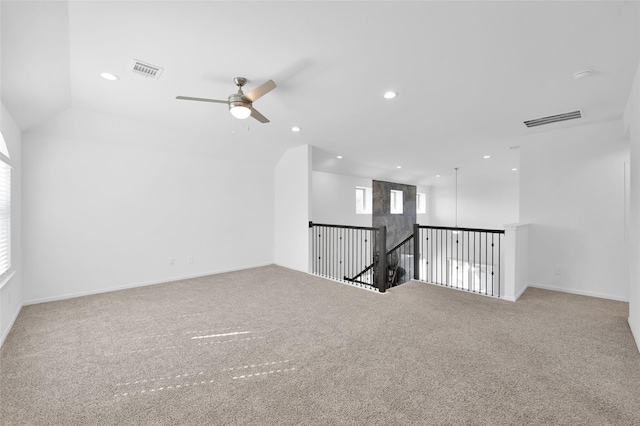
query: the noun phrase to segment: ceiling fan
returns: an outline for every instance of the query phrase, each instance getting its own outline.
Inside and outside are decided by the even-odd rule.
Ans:
[[[175,99],[228,104],[229,109],[232,115],[239,119],[245,119],[251,116],[262,123],[266,123],[271,122],[251,105],[258,99],[272,90],[276,88],[276,84],[271,80],[264,83],[246,94],[243,93],[242,88],[245,84],[247,79],[243,77],[237,77],[233,79],[238,88],[238,92],[234,94],[229,95],[228,100],[220,100],[181,96],[177,96]]]

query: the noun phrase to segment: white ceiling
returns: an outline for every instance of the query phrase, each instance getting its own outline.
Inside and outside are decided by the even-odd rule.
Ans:
[[[422,2],[302,2],[126,1],[14,2],[2,0],[2,100],[23,129],[30,129],[71,107],[179,129],[184,135],[198,136],[208,145],[230,146],[241,137],[277,155],[291,147],[302,144],[314,145],[314,169],[417,184],[431,184],[436,174],[452,174],[455,166],[477,175],[508,173],[518,163],[517,150],[508,149],[515,139],[532,133],[621,117],[640,57],[640,3],[636,1]],[[271,78],[279,87],[256,102],[254,106],[272,121],[268,124],[232,119],[224,105],[174,100],[177,95],[223,99],[235,91],[233,76],[248,77],[247,91]],[[578,109],[584,110],[584,119],[528,130],[522,121]],[[127,71],[132,58],[165,68],[159,80],[141,77]],[[571,74],[586,68],[595,70],[592,77],[576,81]],[[105,70],[119,75],[121,80],[112,83],[98,77]],[[389,89],[399,93],[396,99],[386,101],[381,95]],[[303,130],[297,134],[290,131],[294,124]]]

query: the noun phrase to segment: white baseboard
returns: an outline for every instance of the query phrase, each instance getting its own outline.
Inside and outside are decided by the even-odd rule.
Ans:
[[[529,287],[525,286],[525,287],[517,293],[513,298],[506,296],[502,296],[500,297],[501,299],[513,302],[516,302],[522,295],[526,290]]]
[[[629,317],[628,322],[628,324],[636,344],[636,348],[640,353],[640,330],[638,330],[634,329],[634,326],[632,322]]]
[[[563,288],[541,284],[533,283],[529,283],[527,287],[531,287],[554,291],[566,293],[586,296],[599,298],[612,300],[624,302],[628,302],[627,298],[617,296],[594,292],[577,289],[573,289]]]
[[[524,293],[527,290],[528,286],[524,286],[524,287],[515,297],[516,302]]]
[[[83,292],[71,293],[55,296],[29,300],[24,302],[23,305],[30,305],[69,299],[79,297],[116,291],[152,285],[160,284],[189,279],[197,278],[225,273],[233,272],[272,265],[274,263],[267,263],[265,264],[261,264],[236,268],[215,271],[190,275],[182,276],[169,277],[165,279],[128,284],[123,286],[112,287]]]
[[[0,339],[0,349],[4,343],[6,338],[10,332],[21,310],[24,305],[22,304],[21,303],[15,314],[11,320],[8,326],[2,335]]]
[[[514,302],[516,300],[512,300],[503,296],[493,296],[489,294],[484,294],[480,292],[474,292],[460,288],[453,287],[441,284],[434,283],[427,281],[413,279],[411,280],[423,284],[427,284],[432,286],[455,291],[462,292],[466,294],[471,294],[476,295],[482,297],[487,297],[491,299],[502,301]]]

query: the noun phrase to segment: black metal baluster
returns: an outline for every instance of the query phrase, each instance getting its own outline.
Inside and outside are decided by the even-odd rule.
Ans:
[[[492,296],[494,296],[494,292],[495,280],[494,282],[495,276],[495,270],[494,266],[495,264],[494,253],[495,249],[494,242],[494,232],[490,235],[492,236],[491,241],[492,239],[491,248],[492,246],[491,254],[492,252],[491,261],[492,269],[491,273],[492,281]]]
[[[364,263],[363,268],[370,263],[372,249],[371,245],[372,239],[372,231],[366,231],[365,234],[366,235],[365,240],[365,250]]]
[[[443,232],[441,229],[439,232],[440,246],[439,250],[438,269],[439,274],[438,278],[439,284],[444,285],[442,262],[443,260],[443,238],[442,236]]]
[[[474,280],[474,286],[478,283],[478,292],[479,294],[483,283],[479,283],[478,280],[482,281],[480,278],[480,273],[483,271],[478,270],[477,266],[478,264],[478,257],[480,254],[480,246],[476,246],[476,239],[479,243],[480,239],[478,237],[478,233],[474,231],[473,236],[473,264],[474,274],[473,272]],[[475,274],[476,270],[478,273],[478,278],[476,281]],[[477,247],[478,251],[475,251]]]
[[[439,264],[440,260],[437,256],[441,256],[441,240],[439,237],[439,233],[442,231],[436,230],[435,235],[436,233],[436,258],[434,259],[435,273],[435,280],[437,284],[442,284],[438,281],[440,281],[438,273],[439,271]]]
[[[327,274],[329,278],[332,278],[333,274],[332,273],[332,264],[333,260],[332,251],[333,236],[334,228],[329,227],[331,228],[328,228],[327,243]]]
[[[322,234],[322,227],[318,226],[316,231],[318,235],[318,249],[317,254],[318,260],[317,258],[318,266],[318,274],[322,276],[321,270],[322,272],[322,241],[323,243]]]
[[[317,229],[318,237],[318,249],[317,254],[318,260],[317,258],[318,266],[318,274],[322,276],[322,268],[323,256],[322,245],[324,240],[322,236],[323,232],[323,226],[319,226],[315,229]]]
[[[324,245],[323,254],[323,264],[324,276],[328,276],[328,229],[326,226],[323,232],[323,247]]]
[[[322,272],[321,275],[326,276],[325,272],[325,239],[326,241],[325,234],[325,227],[322,227],[321,236],[321,248],[320,263],[320,267]]]
[[[427,258],[427,262],[430,262],[426,265],[428,270],[430,275],[427,277],[430,282],[433,282],[433,269],[432,271],[433,263],[433,238],[432,229],[428,229],[427,236],[427,242],[430,238],[431,240],[429,244],[430,246],[430,252],[428,257]]]
[[[328,272],[328,277],[331,278],[333,277],[333,257],[332,252],[333,238],[334,228],[329,228],[328,232],[327,241],[328,242],[327,249]]]
[[[338,228],[334,228],[333,231],[333,250],[335,253],[333,256],[333,278],[336,279],[341,275],[338,275],[338,261],[339,257],[338,242],[338,236],[340,235],[340,231]]]
[[[338,276],[337,278],[341,281],[345,280],[344,279],[344,271],[345,273],[344,266],[344,239],[345,235],[344,234],[346,230],[342,229],[340,229],[339,236],[339,269]]]
[[[499,234],[498,237],[498,297],[500,297],[501,293],[501,244],[502,234]]]
[[[320,276],[321,275],[322,265],[322,247],[321,245],[323,240],[321,236],[322,232],[322,227],[318,226],[316,228],[316,232],[318,236],[317,239],[317,272]]]
[[[450,271],[448,269],[449,250],[448,245],[450,237],[449,236],[450,230],[446,230],[448,231],[445,231],[445,246],[444,265],[443,272],[445,272],[444,278],[444,282],[446,286],[449,286],[450,275]]]
[[[456,284],[456,288],[459,288],[459,278],[460,280],[459,273],[459,238],[460,233],[455,233],[456,239]],[[457,231],[455,232],[460,232],[458,231]]]
[[[466,277],[466,282],[467,290],[468,292],[470,290],[469,285],[469,266],[468,268],[469,260],[469,233],[470,232],[466,231],[466,245],[467,249],[466,264],[464,261],[465,256],[464,255],[464,239],[463,242],[463,265],[466,266],[466,276],[465,276],[463,276],[463,283]],[[464,273],[464,268],[463,270],[463,275]]]
[[[443,238],[445,245],[444,254],[443,259],[440,260],[444,263],[442,263],[441,271],[441,275],[443,283],[446,287],[448,285],[449,277],[447,262],[448,258],[448,248],[449,232],[448,230],[444,232],[444,238]]]
[[[351,228],[349,231],[349,238],[350,244],[349,242],[350,247],[349,252],[349,268],[350,272],[349,273],[349,277],[355,277],[353,257],[353,231]]]
[[[420,261],[423,251],[425,250],[423,245],[421,244],[419,227],[416,227],[413,238],[414,238],[413,255],[414,262],[413,263],[414,273],[414,277],[416,280],[420,280],[420,275],[421,265]]]
[[[472,274],[472,280],[473,292],[475,292],[476,285],[475,274],[476,251],[476,233],[474,230],[473,235],[473,250],[472,259],[473,259],[471,268]]]
[[[337,244],[338,228],[334,228],[332,245],[332,249],[334,253],[332,257],[333,259],[332,265],[333,264],[332,278],[336,279],[338,276],[337,269],[337,262],[338,258],[337,253]]]
[[[430,255],[428,259],[426,260],[430,261],[429,267],[430,275],[431,282],[434,282],[434,272],[433,270],[435,262],[434,261],[435,259],[434,254],[433,243],[434,245],[433,231],[432,229],[428,229],[428,237],[426,237],[431,239],[430,247],[431,245]]]
[[[315,245],[316,241],[315,232],[314,226],[310,222],[311,240],[311,269],[313,274],[315,274],[315,261],[316,257],[315,250]]]
[[[421,235],[421,239],[423,234],[424,236],[424,264],[425,266],[424,271],[424,275],[421,274],[421,280],[429,282],[429,264],[430,248],[429,244],[430,244],[428,233],[428,229],[424,229],[420,229]],[[422,263],[422,257],[421,260]]]
[[[485,234],[485,294],[488,294],[488,270],[487,266],[488,258],[488,235],[485,231],[484,236]]]
[[[358,270],[361,270],[366,267],[366,263],[365,262],[367,250],[366,245],[367,235],[368,231],[364,230],[361,230],[359,244],[360,250],[360,254],[358,260],[360,266],[359,266]],[[361,276],[360,281],[362,281],[362,277]]]
[[[333,278],[338,279],[340,273],[338,272],[340,268],[338,265],[340,258],[339,241],[340,233],[340,229],[334,227],[333,240],[333,249],[336,253],[333,256]]]
[[[432,251],[433,259],[432,267],[433,279],[433,283],[438,283],[437,268],[438,270],[438,259],[437,257],[439,252],[438,247],[438,231],[436,230],[432,230],[432,234],[433,242],[434,246]]]

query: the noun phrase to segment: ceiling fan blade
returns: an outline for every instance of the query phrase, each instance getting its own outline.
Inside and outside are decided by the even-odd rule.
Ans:
[[[203,98],[190,97],[182,96],[177,96],[176,99],[182,100],[199,101],[206,102],[219,103],[228,104],[228,101],[224,100],[218,100]]]
[[[251,116],[262,123],[268,123],[271,121],[269,120],[259,112],[256,109],[252,108],[251,112]]]
[[[269,80],[256,88],[249,92],[244,95],[247,98],[252,102],[254,102],[261,97],[272,90],[276,88],[276,84],[271,80]]]

